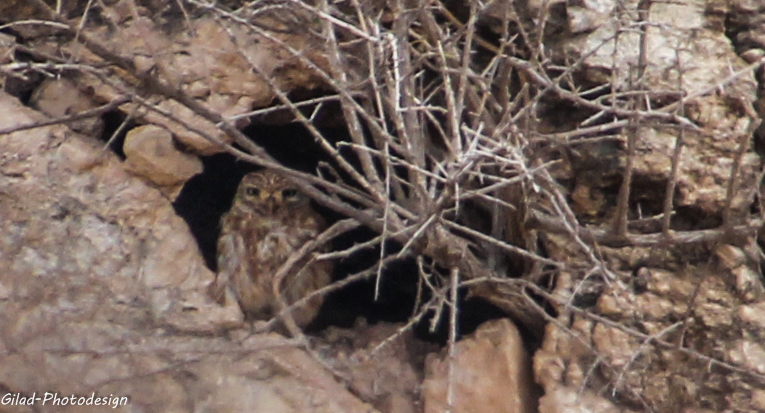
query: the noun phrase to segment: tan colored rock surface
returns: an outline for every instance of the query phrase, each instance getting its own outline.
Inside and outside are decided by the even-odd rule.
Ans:
[[[121,3],[111,7],[105,7],[104,14],[120,22],[117,31],[98,31],[98,39],[131,59],[140,73],[158,73],[160,78],[174,87],[179,88],[208,109],[222,116],[239,129],[250,124],[246,112],[272,104],[276,96],[271,86],[278,87],[286,93],[294,89],[308,90],[321,89],[325,83],[321,77],[307,69],[303,59],[322,66],[325,59],[319,46],[323,42],[309,35],[305,25],[315,24],[313,20],[303,17],[289,23],[277,14],[259,13],[255,23],[249,28],[241,22],[203,17],[193,20],[189,29],[168,34],[147,11],[136,21],[125,9]],[[147,98],[160,112],[173,114],[174,121],[160,113],[130,104],[123,105],[120,109],[125,113],[131,113],[140,123],[159,125],[170,131],[177,140],[199,154],[208,155],[223,151],[218,142],[229,142],[230,138],[215,125],[174,100],[154,96]],[[79,82],[90,87],[101,100],[108,101],[122,95],[124,91],[112,84],[105,84],[98,78],[84,76]],[[133,85],[137,80],[123,72],[119,72],[119,81]],[[83,59],[100,60],[76,46],[73,46]],[[270,27],[269,31],[249,30],[253,27]],[[299,58],[285,49],[285,45],[292,48]]]
[[[282,413],[315,412],[337,413],[376,412],[351,394],[320,364],[297,347],[295,343],[275,335],[224,335],[221,331],[242,324],[239,308],[222,308],[206,297],[206,287],[214,276],[204,263],[186,224],[174,212],[167,198],[138,179],[127,174],[112,152],[101,153],[102,143],[75,134],[60,126],[28,130],[0,136],[0,264],[0,396],[57,393],[59,397],[128,397],[128,403],[114,410],[111,406],[53,406],[39,401],[33,406],[2,406],[3,412],[110,412],[184,412],[193,411]],[[0,91],[0,129],[39,120],[40,115]]]
[[[762,327],[756,320],[762,316],[763,292],[759,248],[749,235],[708,244],[694,242],[613,248],[593,245],[581,249],[571,236],[545,234],[544,243],[550,258],[565,264],[556,277],[553,303],[560,316],[556,325],[548,325],[542,347],[534,356],[535,377],[546,393],[540,401],[540,412],[599,411],[760,411],[751,395],[763,390],[760,374]],[[749,104],[761,97],[755,77],[762,72],[747,70],[747,61],[736,54],[751,47],[755,35],[763,32],[761,6],[745,1],[715,3],[696,0],[679,3],[649,2],[645,39],[645,87],[649,92],[642,103],[652,110],[683,101],[684,115],[693,123],[684,132],[673,205],[672,227],[676,230],[717,228],[728,202],[728,185],[737,154],[744,150],[731,204],[733,220],[750,216],[756,200],[761,159],[749,145],[757,119]],[[620,93],[630,90],[640,60],[641,44],[640,30],[624,30],[639,15],[637,0],[619,5],[635,14],[613,14],[590,1],[576,4],[583,9],[567,15],[577,35],[553,44],[553,54],[567,62],[583,59],[579,82],[606,86]],[[626,134],[613,141],[571,144],[573,182],[567,192],[580,224],[610,228],[626,161]],[[636,135],[629,220],[636,220],[660,213],[679,129],[657,126],[677,123],[642,119]],[[583,296],[584,281],[601,285],[604,291],[594,298]],[[630,227],[631,234],[660,232],[660,226]],[[604,12],[599,23],[582,21]]]
[[[706,257],[694,263],[670,264],[675,271],[642,267],[632,274],[619,271],[622,282],[634,277],[640,280],[640,288],[612,282],[589,310],[606,320],[597,321],[578,313],[562,317],[560,325],[548,324],[543,346],[534,356],[535,377],[546,391],[540,402],[540,412],[567,412],[575,406],[598,406],[579,411],[632,411],[624,408],[651,402],[656,411],[680,411],[714,405],[714,411],[758,411],[749,393],[765,389],[753,374],[762,374],[764,352],[759,342],[764,335],[761,323],[763,294],[756,289],[735,287],[740,284],[734,273],[752,265],[744,248],[721,244],[717,251],[726,258],[711,264]],[[647,260],[655,253],[639,248],[620,250],[605,248],[601,251],[612,263]],[[567,280],[564,276],[558,282],[561,301],[566,302]],[[722,364],[719,371],[709,369],[709,353]],[[590,389],[612,389],[603,394],[594,393]],[[674,347],[677,342],[683,343],[683,352]],[[669,257],[674,257],[677,251],[667,251]],[[661,340],[665,345],[658,345],[652,340]],[[686,251],[679,256],[690,256]]]
[[[37,109],[53,118],[60,118],[77,114],[98,106],[93,100],[79,89],[76,83],[66,78],[46,79],[36,90],[30,99],[30,104]],[[102,133],[104,125],[99,116],[68,122],[67,126],[80,133],[94,137],[98,137]]]
[[[537,396],[531,373],[530,360],[517,329],[509,320],[501,319],[482,324],[474,334],[461,340],[455,346],[455,357],[452,361],[453,365],[452,388],[452,412],[457,413],[503,413],[508,412],[531,413],[535,411]],[[422,388],[424,413],[436,413],[445,411],[448,405],[447,397],[449,361],[448,356],[429,356],[426,365],[426,376]]]
[[[203,167],[201,162],[197,157],[179,151],[173,142],[172,134],[164,128],[154,125],[145,125],[133,129],[128,132],[123,145],[123,150],[126,156],[125,167],[130,173],[141,177],[157,186],[172,199],[176,197],[185,182],[194,175],[202,172]]]
[[[583,392],[576,388],[568,388],[560,387],[550,394],[546,394],[540,399],[539,406],[539,413],[627,413],[629,410],[620,409],[607,400],[588,391]]]
[[[686,128],[680,161],[675,203],[677,207],[691,206],[709,214],[719,213],[725,202],[727,188],[723,184],[729,177],[734,154],[737,150],[741,136],[751,134],[750,127],[754,121],[741,107],[757,100],[757,86],[752,71],[745,70],[747,63],[739,56],[724,31],[715,29],[705,11],[709,2],[694,0],[675,4],[651,2],[646,37],[646,52],[645,87],[651,92],[646,99],[652,107],[660,107],[678,100],[667,93],[678,89],[681,72],[685,115],[695,124],[696,129]],[[623,30],[625,22],[602,13],[603,7],[596,2],[585,2],[584,7],[576,6],[577,10],[585,9],[599,19],[591,25],[592,31],[558,43],[553,50],[558,58],[570,61],[583,58],[582,82],[607,85],[615,82],[616,91],[626,91],[635,78],[630,74],[639,63],[641,46],[639,30]],[[638,131],[634,169],[636,175],[647,181],[659,183],[668,178],[677,131],[653,126],[651,122],[646,122]],[[737,212],[744,212],[753,199],[759,158],[752,153],[743,157],[742,171],[733,205]],[[609,187],[624,165],[622,157],[611,167],[612,178],[605,165],[599,167],[595,177],[580,176],[579,185],[585,184],[590,192]],[[611,151],[610,145],[596,144],[589,147],[585,144],[576,149],[583,156],[582,163],[601,161],[602,151]],[[592,210],[594,206],[584,203],[586,213],[592,214],[604,211]],[[637,11],[637,1],[631,1],[625,7]],[[570,17],[574,18],[579,15],[573,12]],[[613,40],[619,30],[618,41]],[[572,196],[581,196],[575,190]]]
[[[379,410],[386,413],[421,413],[420,398],[420,385],[423,379],[422,371],[426,354],[436,350],[437,346],[427,344],[415,339],[411,329],[399,334],[402,325],[389,323],[381,323],[373,325],[359,323],[352,329],[343,329],[332,327],[323,333],[321,343],[322,354],[328,354],[333,368],[347,378],[354,393],[373,404]]]
[[[206,269],[186,228],[157,190],[126,174],[112,154],[100,155],[101,143],[74,135],[62,128],[45,128],[0,138],[0,391],[42,391],[115,393],[131,396],[129,411],[374,411],[328,378],[325,371],[289,342],[260,335],[245,341],[217,333],[242,323],[238,308],[212,307],[203,290],[213,275]],[[753,412],[765,410],[763,294],[759,249],[747,236],[713,243],[614,248],[555,234],[539,234],[545,255],[562,264],[552,275],[557,323],[549,325],[542,348],[535,355],[535,377],[545,390],[540,412]],[[740,144],[749,144],[756,116],[747,110],[751,101],[762,98],[763,71],[744,68],[763,54],[763,5],[753,0],[650,2],[649,23],[636,21],[638,1],[587,0],[576,2],[533,0],[512,19],[534,24],[549,6],[561,13],[547,21],[566,35],[538,49],[563,54],[542,57],[551,76],[575,62],[576,66],[558,85],[575,90],[603,87],[588,102],[606,102],[609,84],[618,92],[633,90],[640,49],[639,29],[647,28],[646,98],[639,101],[653,109],[684,98],[684,113],[669,107],[663,113],[687,118],[674,207],[676,230],[716,227],[722,215],[730,172]],[[316,26],[285,27],[281,20],[260,9],[254,27],[246,28],[223,16],[182,19],[168,25],[164,15],[145,9],[150,2],[121,1],[100,5],[100,17],[115,25],[90,22],[87,32],[130,59],[141,73],[153,73],[241,127],[248,123],[246,111],[275,102],[269,79],[285,91],[322,89],[323,80],[277,43],[282,40],[321,67],[326,52],[312,35],[323,18],[308,19]],[[565,139],[548,143],[560,147],[558,183],[568,191],[555,202],[571,202],[580,225],[608,226],[624,164],[626,136],[607,131],[573,143]],[[135,78],[109,65],[109,87],[94,79],[81,80],[101,102],[136,91],[147,100],[141,106],[125,105],[119,110],[136,115],[139,122],[163,125],[196,153],[209,154],[220,149],[197,132],[226,141],[218,128],[172,100],[156,97]],[[656,213],[671,166],[671,154],[682,118],[656,120],[647,114],[639,117],[631,210],[640,219]],[[412,372],[407,369],[397,384],[392,381],[392,369],[412,367],[386,354],[384,366],[366,362],[348,370],[362,394],[388,413],[410,412]],[[733,200],[734,213],[756,215],[762,207],[754,201],[761,159],[746,146]],[[41,44],[54,29],[20,25],[11,30],[40,41],[23,45],[54,56],[78,56],[77,63],[103,63],[80,47],[58,45],[60,38]],[[469,399],[476,410],[495,399],[498,381],[475,388],[457,380],[459,403]],[[0,94],[0,127],[42,119]],[[13,0],[0,18],[35,18],[34,9]],[[514,1],[492,2],[497,35],[509,28],[503,18]],[[611,120],[627,118],[604,109],[590,124],[606,128]],[[602,293],[583,297],[581,286],[583,280],[601,286]],[[431,386],[444,376],[444,361],[434,364]],[[505,363],[493,363],[484,375],[502,377]],[[429,404],[433,410],[443,406],[443,381],[440,396]],[[258,29],[272,26],[276,42]],[[368,348],[362,344],[348,353],[364,355]],[[5,46],[5,60],[14,55],[13,46]],[[558,121],[540,113],[541,124]],[[629,106],[628,96],[615,105]],[[146,111],[146,104],[165,112]]]
[[[11,61],[12,52],[16,42],[15,37],[5,33],[0,33],[0,63],[6,63]],[[0,78],[0,85],[4,85],[6,78]]]
[[[205,313],[217,311],[218,307],[210,302],[206,308],[197,297],[202,297],[204,288],[214,277],[199,257],[198,248],[184,221],[177,216],[168,201],[158,192],[123,171],[118,160],[108,152],[103,154],[101,143],[66,133],[62,128],[53,127],[15,133],[0,140],[3,153],[14,154],[0,166],[3,182],[3,225],[7,225],[6,241],[12,240],[5,251],[10,277],[31,273],[41,276],[40,280],[47,280],[52,276],[94,276],[120,299],[123,293],[154,301],[154,305],[145,308],[179,328],[185,326],[194,330],[213,331],[216,323]],[[2,99],[3,127],[32,122],[37,116],[4,94]],[[200,311],[189,311],[183,300],[195,303]],[[167,295],[175,296],[174,304],[167,301]],[[196,323],[207,318],[206,327]],[[143,287],[149,290],[138,294]]]

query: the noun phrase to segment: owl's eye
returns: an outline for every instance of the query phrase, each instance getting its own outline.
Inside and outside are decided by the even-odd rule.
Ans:
[[[249,196],[251,196],[258,197],[260,194],[260,189],[255,187],[248,187],[245,189],[245,193]]]
[[[285,199],[293,199],[297,197],[298,193],[299,192],[295,189],[289,188],[291,189],[286,189],[282,191],[282,197]]]

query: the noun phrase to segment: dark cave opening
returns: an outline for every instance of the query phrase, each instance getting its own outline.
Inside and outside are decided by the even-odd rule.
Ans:
[[[126,121],[127,117],[124,113],[117,111],[110,111],[100,116],[104,126],[99,136],[100,140],[108,144],[109,149],[117,155],[121,160],[125,160],[126,156],[123,147],[127,134],[130,130],[138,125],[133,121],[128,120],[126,125],[122,126]]]
[[[406,322],[411,318],[417,298],[418,270],[414,259],[403,259],[385,267],[380,278],[378,294],[375,300],[376,276],[356,282],[328,296],[317,318],[308,328],[308,332],[318,332],[330,326],[350,328],[359,317],[369,323],[388,322]],[[216,271],[216,243],[219,232],[218,223],[221,215],[229,209],[236,189],[243,175],[258,168],[222,153],[202,158],[205,171],[189,180],[174,203],[175,210],[188,224],[199,245],[206,264],[211,270]],[[309,132],[301,124],[269,125],[258,123],[247,128],[243,131],[278,161],[289,167],[310,173],[314,172],[319,162],[329,162],[329,158],[318,146]],[[485,321],[508,316],[498,308],[478,298],[467,298],[467,292],[460,291],[459,335],[469,334]],[[379,259],[380,252],[379,247],[359,251],[344,259],[336,261],[333,280],[339,280],[370,267]],[[431,315],[426,316],[414,328],[415,336],[424,340],[444,344],[448,336],[448,311],[444,311],[434,331],[430,331]],[[333,242],[332,250],[341,250],[370,239],[375,235],[371,230],[361,228],[336,238]],[[333,141],[348,139],[346,131],[339,128],[322,129],[323,134]],[[343,217],[315,204],[316,209],[331,223]],[[389,242],[386,246],[386,253],[395,253],[401,246]],[[429,299],[426,293],[419,301]]]

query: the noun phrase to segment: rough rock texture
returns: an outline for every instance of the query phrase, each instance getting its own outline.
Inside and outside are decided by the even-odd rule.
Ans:
[[[316,39],[306,28],[316,23],[297,11],[281,8],[274,12],[261,12],[251,20],[230,16],[223,19],[203,17],[188,21],[167,18],[159,15],[174,5],[150,10],[131,1],[123,0],[99,7],[99,16],[110,24],[97,24],[88,34],[106,46],[111,53],[131,61],[138,75],[160,73],[160,77],[173,88],[178,88],[209,110],[222,116],[235,127],[242,128],[250,122],[248,112],[272,103],[277,96],[275,90],[308,90],[321,89],[327,80],[306,68],[323,66],[325,59]],[[219,143],[231,140],[215,124],[197,115],[176,100],[157,97],[150,88],[144,88],[146,103],[153,105],[153,110],[148,110],[146,105],[124,104],[118,109],[137,123],[160,125],[172,132],[177,140],[200,154],[207,155],[223,151]],[[93,102],[105,103],[121,96],[127,91],[141,84],[141,80],[122,70],[116,70],[108,80],[84,72],[78,79],[78,88],[90,91]],[[83,64],[102,65],[104,61],[76,42],[62,46],[56,38],[35,40],[35,50],[53,55],[65,54],[76,55]],[[15,6],[17,10],[2,17],[19,18],[33,12],[35,8]],[[38,37],[40,32],[33,32],[29,37]]]
[[[0,260],[4,269],[0,274],[0,388],[3,394],[57,392],[62,395],[129,397],[129,403],[116,411],[167,412],[204,411],[235,412],[347,412],[374,411],[343,389],[323,367],[288,341],[275,335],[230,340],[220,335],[204,337],[242,323],[238,307],[221,308],[206,296],[206,287],[214,276],[205,266],[185,223],[175,214],[166,197],[124,171],[119,160],[111,152],[102,153],[101,145],[59,126],[22,131],[0,137]],[[42,117],[7,95],[0,93],[0,128],[29,123]],[[82,411],[83,407],[69,408],[38,404],[39,411]],[[2,411],[19,412],[33,411],[25,406],[4,406]],[[114,411],[110,408],[88,407],[94,411]]]
[[[133,62],[139,73],[160,71],[164,78],[212,111],[219,114],[241,129],[249,123],[246,113],[270,103],[277,97],[272,87],[289,90],[299,87],[309,90],[322,87],[322,79],[308,70],[301,58],[316,64],[323,61],[320,51],[314,47],[310,36],[290,33],[303,33],[306,27],[291,21],[293,12],[283,11],[290,15],[290,19],[280,19],[266,13],[261,15],[250,25],[229,21],[224,25],[218,20],[210,18],[195,19],[189,28],[175,31],[169,35],[153,19],[150,11],[139,7],[136,19],[132,9],[123,3],[105,9],[104,14],[119,26],[118,31],[102,30],[97,33],[99,40],[113,47],[118,54],[134,57]],[[121,110],[126,114],[130,113],[138,122],[160,125],[171,131],[176,139],[201,154],[208,155],[223,150],[216,141],[228,142],[229,138],[210,122],[196,115],[177,101],[153,97],[148,99],[159,111],[149,111],[131,104],[122,105]],[[81,80],[92,88],[97,99],[108,101],[120,96],[125,90],[120,84],[133,85],[137,80],[121,72],[107,84],[94,77]],[[280,44],[286,45],[301,53],[300,58],[289,54]],[[100,60],[74,46],[77,50],[94,61]],[[171,113],[174,119],[170,119],[163,113]],[[269,27],[269,31],[261,30],[260,26]],[[289,28],[284,21],[292,22]]]
[[[388,413],[413,413],[422,411],[420,400],[420,384],[423,379],[423,369],[426,354],[436,350],[434,345],[429,345],[414,338],[410,330],[399,334],[400,325],[385,323],[374,325],[360,324],[349,330],[332,327],[323,333],[320,350],[332,361],[332,367],[348,379],[354,393],[373,404],[378,410]]]
[[[755,319],[762,318],[762,286],[757,245],[750,236],[730,240],[729,244],[684,243],[654,247],[597,248],[597,258],[565,236],[546,235],[543,240],[551,257],[567,264],[558,276],[555,291],[560,324],[548,325],[543,346],[534,356],[535,376],[546,392],[540,401],[540,412],[717,411],[761,411],[763,390],[761,331]],[[709,12],[709,2],[695,1],[672,4],[652,2],[647,13],[650,23],[646,36],[646,104],[660,106],[679,100],[671,91],[683,91],[685,113],[695,124],[684,131],[674,206],[677,213],[672,226],[678,230],[718,226],[725,207],[731,168],[743,143],[744,156],[731,204],[733,221],[748,214],[757,194],[760,159],[748,146],[756,117],[750,106],[757,98],[757,85],[716,15]],[[639,61],[640,32],[625,30],[614,44],[613,33],[629,24],[634,15],[622,15],[622,20],[604,17],[600,24],[586,25],[577,20],[576,37],[559,42],[555,52],[571,61],[582,58],[581,81],[599,85],[615,81],[618,89],[628,90],[631,72]],[[573,209],[583,223],[611,226],[618,188],[625,163],[624,146],[596,142],[577,145],[571,156],[573,185],[569,193]],[[636,136],[632,202],[647,216],[659,213],[678,131],[643,122]],[[590,17],[602,12],[598,2],[584,2]],[[593,295],[586,286],[600,286]],[[581,18],[581,9],[568,17]]]
[[[197,159],[185,157],[175,144],[198,154],[220,152],[221,129],[171,99],[159,98],[140,79],[102,61],[53,26],[17,26],[11,32],[39,54],[29,61],[84,62],[105,70],[98,79],[85,70],[75,79],[45,81],[29,103],[50,116],[63,116],[130,94],[143,103],[122,105],[118,111],[146,127],[131,132],[124,147],[128,159],[123,164],[95,139],[99,123],[37,128],[0,137],[0,393],[57,391],[63,394],[128,396],[131,402],[121,411],[392,412],[443,411],[448,360],[432,360],[420,395],[421,372],[410,337],[397,338],[376,353],[372,349],[397,326],[359,327],[353,331],[330,331],[319,346],[324,366],[280,336],[248,335],[242,330],[242,315],[235,306],[222,308],[209,301],[204,289],[212,279],[187,228],[168,203],[180,185],[200,168]],[[555,234],[539,234],[546,256],[564,265],[555,275],[552,305],[557,323],[548,325],[542,346],[534,356],[534,378],[544,390],[539,412],[765,412],[765,295],[755,234],[705,244],[696,242],[615,248]],[[497,34],[505,32],[504,17],[511,11],[512,28],[545,40],[545,68],[552,77],[565,66],[573,69],[561,85],[597,91],[585,96],[589,103],[607,102],[609,92],[645,91],[640,98],[607,103],[619,108],[672,106],[637,117],[630,220],[659,214],[679,128],[684,128],[672,223],[674,231],[717,227],[725,213],[730,174],[739,150],[743,154],[731,204],[734,223],[763,209],[756,201],[761,160],[748,146],[757,116],[764,113],[765,70],[746,66],[765,56],[763,5],[753,0],[661,2],[591,0],[495,2],[476,22]],[[324,67],[326,52],[315,38],[322,20],[355,21],[347,16],[307,17],[283,4],[248,15],[185,15],[186,10],[169,10],[176,20],[147,7],[163,2],[123,0],[99,2],[98,14],[86,23],[87,33],[130,60],[139,74],[156,75],[240,128],[249,123],[248,111],[278,102],[273,85],[288,93],[322,89],[327,80],[306,66]],[[563,148],[552,170],[580,225],[610,226],[626,162],[627,124],[607,130],[612,120],[627,118],[559,95],[560,87],[538,101],[539,133],[565,132],[542,143]],[[455,411],[533,411],[534,402],[518,333],[505,321],[489,324],[457,345],[454,386]],[[46,119],[6,94],[0,94],[0,129]],[[5,91],[24,98],[43,76],[60,77],[41,66],[13,78],[3,65],[0,78]],[[10,1],[0,6],[0,22],[40,17],[28,2]],[[0,63],[17,64],[14,38],[0,32]],[[564,136],[587,118],[613,135]],[[640,28],[646,29],[644,78],[637,79],[641,45]],[[73,19],[85,2],[67,2],[64,12]],[[638,22],[638,3],[648,5],[647,24]],[[325,370],[327,365],[336,369],[353,395]],[[549,11],[547,24],[539,34],[534,25]],[[551,100],[565,109],[543,112]],[[762,126],[754,144],[763,146]],[[34,411],[24,406],[2,411]]]
[[[79,90],[77,84],[65,78],[47,79],[38,87],[30,99],[30,105],[53,118],[59,118],[80,113],[96,106],[93,100],[86,94]],[[99,136],[103,130],[103,120],[98,117],[78,120],[68,123],[70,128],[80,133],[95,137]]]
[[[166,195],[173,199],[177,196],[183,185],[188,179],[202,171],[202,163],[197,157],[184,153],[177,149],[173,142],[172,134],[164,128],[154,125],[145,125],[133,129],[128,132],[123,145],[123,150],[126,156],[125,167],[130,173],[141,177],[147,181],[156,185]]]
[[[44,283],[70,285],[49,277],[54,274],[61,277],[86,275],[100,277],[118,305],[139,305],[176,328],[210,332],[218,328],[214,316],[203,322],[199,321],[219,312],[218,307],[208,302],[202,292],[213,276],[200,259],[197,246],[184,223],[161,194],[125,172],[116,158],[91,139],[83,139],[62,127],[7,134],[2,140],[3,216],[5,231],[3,254],[10,267],[5,282],[14,285],[34,273]],[[22,106],[9,96],[2,95],[3,127],[30,123],[41,119],[34,112]],[[22,297],[29,293],[42,299],[46,293],[13,288]],[[99,282],[84,286],[98,289]]]
[[[684,112],[696,127],[685,129],[675,199],[675,207],[691,207],[706,215],[719,214],[726,200],[726,184],[741,138],[745,141],[752,134],[753,114],[747,109],[756,98],[757,85],[745,61],[739,57],[723,29],[712,29],[705,14],[706,2],[700,0],[673,4],[654,2],[647,12],[649,23],[646,33],[646,63],[644,83],[647,93],[648,105],[678,104],[680,93],[685,97]],[[614,82],[617,90],[629,90],[634,82],[630,73],[640,62],[641,36],[638,31],[624,29],[629,22],[604,15],[595,30],[558,43],[555,50],[559,60],[581,60],[581,82],[598,85]],[[575,206],[590,215],[603,214],[604,204],[588,200],[604,198],[603,192],[619,178],[624,165],[624,156],[620,156],[610,165],[604,163],[602,156],[613,157],[614,149],[608,143],[577,146],[577,170],[598,164],[593,176],[586,173],[578,178],[574,194],[589,193],[586,198],[574,198]],[[637,182],[647,185],[662,185],[668,178],[677,130],[644,126],[639,129],[635,150],[638,155],[633,166]],[[742,173],[732,205],[739,213],[744,212],[752,202],[759,157],[752,152],[745,155],[742,161]],[[640,200],[646,210],[655,211],[657,207],[648,205],[662,198],[648,189]],[[591,4],[591,11],[600,13],[599,4]],[[618,44],[613,38],[619,29]],[[720,93],[708,93],[719,88]]]
[[[452,360],[452,411],[458,413],[480,412],[487,413],[515,412],[530,413],[536,411],[537,397],[531,375],[530,360],[517,329],[510,321],[503,319],[485,323],[472,335],[461,340],[455,346],[455,354]],[[426,362],[426,377],[423,383],[422,393],[424,412],[429,413],[444,412],[448,405],[448,373],[450,360],[448,356],[436,357],[431,354]]]
[[[618,408],[613,404],[606,400],[588,391],[580,391],[579,389],[562,387],[556,387],[553,391],[540,399],[539,406],[539,413],[553,413],[557,412],[576,413],[614,413],[623,412],[623,410]]]
[[[748,394],[765,389],[765,381],[760,367],[764,361],[757,338],[763,334],[754,320],[764,298],[760,277],[753,265],[752,244],[744,249],[730,245],[721,245],[717,250],[715,262],[710,263],[708,256],[701,256],[689,262],[684,260],[704,250],[670,250],[661,255],[639,248],[618,250],[604,249],[604,254],[615,269],[619,280],[629,284],[612,282],[589,310],[604,318],[596,320],[576,313],[567,331],[549,324],[543,348],[535,354],[535,375],[547,392],[540,402],[543,412],[568,412],[572,403],[607,405],[584,411],[633,411],[623,407],[616,410],[608,399],[589,390],[579,393],[578,389],[613,389],[621,403],[641,412],[644,405],[656,411],[681,411],[681,407],[712,406],[714,411],[758,411],[762,407]],[[565,274],[557,290],[562,301],[571,299],[571,274]],[[705,355],[713,355],[727,365],[709,369],[709,360]],[[641,266],[640,262],[662,263],[666,269]],[[630,268],[637,268],[632,277],[628,272]],[[574,401],[574,394],[580,394],[579,402]]]

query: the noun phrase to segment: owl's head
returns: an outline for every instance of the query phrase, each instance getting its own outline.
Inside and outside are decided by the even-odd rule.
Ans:
[[[290,214],[309,206],[310,201],[292,182],[278,172],[270,170],[263,170],[245,175],[239,185],[234,202],[234,207],[254,211],[264,215]]]

